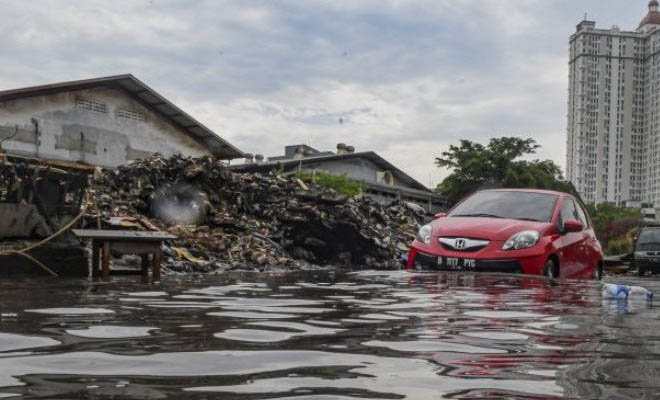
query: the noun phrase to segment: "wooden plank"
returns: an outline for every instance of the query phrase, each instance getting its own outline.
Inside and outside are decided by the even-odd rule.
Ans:
[[[106,230],[73,229],[72,231],[74,235],[80,238],[86,238],[119,241],[160,241],[177,239],[177,237],[167,232],[161,231],[150,231]]]
[[[53,166],[86,173],[87,174],[93,174],[96,167],[92,166],[73,162],[66,161],[47,159],[40,159],[38,162]]]
[[[75,162],[61,160],[38,158],[15,155],[7,155],[7,159],[13,161],[26,162],[24,161],[35,163],[44,164],[57,167],[83,172],[87,174],[94,174],[95,167],[91,165],[88,165]]]
[[[148,277],[149,271],[149,259],[148,255],[145,254],[141,256],[141,268],[142,274],[143,276]]]
[[[96,277],[100,275],[100,265],[99,261],[100,253],[99,242],[98,244],[96,240],[92,240],[92,261],[91,265],[92,271],[92,277]]]
[[[147,242],[137,242],[121,241],[117,242],[113,241],[108,241],[110,245],[112,251],[123,254],[134,254],[138,255],[145,254],[150,254],[154,253],[158,248],[159,250],[161,244],[160,241],[156,242],[151,241]]]
[[[110,243],[108,242],[103,242],[102,253],[102,277],[105,281],[109,280],[110,272],[109,266],[110,260]]]
[[[152,265],[153,281],[160,281],[161,273],[162,248],[161,250],[160,246],[158,249],[153,255]]]

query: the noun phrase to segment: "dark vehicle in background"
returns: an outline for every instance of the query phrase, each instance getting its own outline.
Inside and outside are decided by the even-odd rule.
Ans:
[[[633,269],[636,268],[639,276],[643,276],[647,271],[651,271],[654,274],[660,271],[660,225],[651,225],[642,227],[633,244]]]
[[[407,269],[425,269],[438,270],[518,273],[548,276],[552,278],[592,278],[600,281],[602,274],[602,250],[594,232],[592,224],[582,204],[569,194],[543,190],[532,190],[500,189],[480,191],[470,196],[455,206],[446,214],[438,214],[436,220],[421,227],[409,253],[407,264]]]

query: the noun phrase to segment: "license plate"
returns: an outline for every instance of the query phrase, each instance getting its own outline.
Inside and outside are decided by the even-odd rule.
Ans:
[[[472,271],[476,269],[476,259],[468,259],[453,257],[444,257],[440,256],[438,259],[438,268],[456,271]]]

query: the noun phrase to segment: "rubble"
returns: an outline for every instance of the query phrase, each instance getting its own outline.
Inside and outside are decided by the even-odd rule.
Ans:
[[[165,230],[179,237],[165,249],[163,264],[165,269],[181,272],[205,272],[242,268],[265,270],[271,268],[302,268],[327,265],[339,265],[366,268],[399,268],[400,255],[406,251],[424,217],[402,202],[384,206],[368,198],[347,198],[299,179],[268,174],[233,173],[220,162],[209,157],[192,159],[176,156],[169,158],[155,155],[115,170],[98,170],[91,181],[91,195],[96,198],[99,213],[106,229],[123,229]],[[96,216],[88,216],[85,221],[91,227],[96,227]]]
[[[0,154],[0,239],[16,239],[34,237],[43,238],[51,234],[65,221],[69,220],[79,212],[87,180],[86,175],[57,168],[45,162],[17,157],[7,157]]]
[[[18,274],[41,274],[45,273],[55,276],[78,276],[85,275],[87,270],[87,250],[65,233],[82,217],[87,207],[81,207],[88,180],[87,172],[91,167],[70,163],[8,155],[0,153],[0,276]]]

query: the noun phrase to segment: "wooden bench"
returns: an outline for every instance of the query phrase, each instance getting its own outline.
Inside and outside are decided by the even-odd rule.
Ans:
[[[141,274],[147,278],[149,274],[149,262],[148,255],[153,255],[151,260],[153,279],[155,281],[160,280],[161,271],[162,251],[161,246],[163,241],[176,239],[177,237],[166,232],[110,230],[88,230],[74,229],[72,231],[74,235],[82,239],[92,239],[92,275],[97,276],[101,275],[104,280],[108,280],[110,275],[110,254],[111,250],[120,254],[136,254],[141,256],[142,262]],[[99,254],[101,257],[101,270],[99,270]]]

